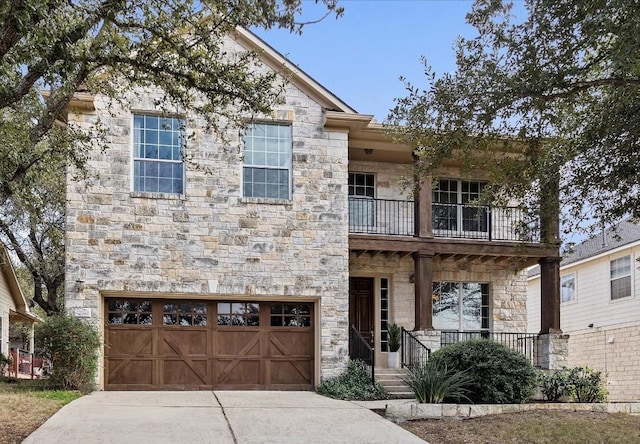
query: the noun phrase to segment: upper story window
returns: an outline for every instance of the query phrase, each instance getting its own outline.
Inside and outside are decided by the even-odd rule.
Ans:
[[[173,193],[184,194],[184,170],[182,150],[183,142],[183,122],[175,117],[167,117],[152,115],[135,114],[133,128],[134,191],[145,192]]]
[[[611,300],[613,300],[631,296],[631,256],[628,255],[623,257],[610,261],[610,278]]]
[[[351,228],[358,227],[358,230],[366,229],[375,225],[375,204],[373,200],[375,197],[375,174],[350,172],[348,176],[349,215],[349,223]]]
[[[245,133],[244,142],[243,197],[250,197],[281,199],[286,200],[291,199],[292,138],[291,126],[287,124],[259,123],[254,122],[249,125]]]
[[[488,232],[488,207],[468,206],[467,204],[478,199],[487,183],[483,182],[449,179],[441,179],[436,184],[432,192],[432,198],[433,204],[432,209],[433,229],[452,232],[451,235],[460,234],[464,232]]]
[[[561,302],[564,303],[570,302],[575,300],[576,296],[576,288],[575,273],[571,273],[566,275],[561,276]]]

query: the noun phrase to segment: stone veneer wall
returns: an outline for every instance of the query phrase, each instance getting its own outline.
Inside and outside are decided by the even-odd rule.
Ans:
[[[491,330],[497,332],[526,332],[527,325],[526,308],[526,277],[524,272],[514,273],[506,262],[497,264],[491,261],[485,263],[434,259],[434,281],[454,281],[490,283],[490,289],[492,321]],[[357,256],[350,254],[350,275],[391,277],[391,320],[408,329],[413,329],[415,317],[415,285],[408,280],[414,272],[413,260],[410,256],[400,260],[397,254],[388,258],[381,255],[372,258],[368,255]]]
[[[436,260],[434,267],[434,281],[453,281],[490,283],[491,310],[492,316],[490,329],[495,332],[526,332],[527,325],[526,306],[527,297],[526,286],[526,275],[524,271],[514,272],[510,267],[508,262],[497,263],[490,261],[485,263],[460,261],[456,262],[449,260]]]
[[[187,153],[195,162],[186,164],[186,192],[182,196],[132,192],[132,111],[157,112],[153,101],[161,98],[159,91],[128,97],[128,108],[113,108],[114,114],[109,113],[103,100],[96,98],[96,113],[70,116],[79,126],[86,127],[99,118],[108,132],[108,145],[104,153],[95,148],[88,167],[98,177],[85,183],[68,182],[65,307],[75,315],[100,325],[102,318],[101,292],[144,293],[161,297],[243,297],[318,297],[322,323],[319,336],[322,378],[342,372],[348,355],[348,294],[347,133],[324,131],[322,108],[303,92],[288,84],[285,94],[285,103],[276,107],[276,117],[291,120],[293,137],[292,200],[285,202],[242,198],[242,166],[237,129],[229,146],[223,146],[211,132],[204,130],[202,119],[187,115],[187,133],[194,137],[187,142]]]
[[[640,326],[636,325],[619,328],[600,329],[588,332],[572,333],[569,338],[568,345],[568,366],[587,366],[603,373],[607,382],[607,388],[609,392],[608,401],[623,401],[640,400],[640,380],[638,376],[640,365]]]

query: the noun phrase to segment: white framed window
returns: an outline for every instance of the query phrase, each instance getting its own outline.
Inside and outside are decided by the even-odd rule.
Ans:
[[[252,122],[247,128],[243,139],[244,143],[243,197],[268,198],[286,200],[291,199],[292,139],[292,129],[290,124]]]
[[[572,273],[561,276],[561,285],[560,289],[561,293],[561,303],[566,303],[571,302],[576,300],[576,278],[575,273]]]
[[[483,283],[451,282],[433,282],[433,327],[439,330],[452,331],[476,331],[489,329],[489,284]]]
[[[183,157],[184,125],[180,118],[154,115],[134,114],[133,119],[133,191],[140,192],[146,192],[184,194],[184,170]]]
[[[442,179],[437,181],[432,192],[432,217],[433,229],[437,231],[447,231],[450,235],[461,234],[465,232],[473,232],[488,233],[488,207],[466,205],[478,199],[486,184],[485,182],[450,179]]]
[[[615,300],[632,296],[631,275],[631,256],[627,255],[610,261],[610,296],[611,300]]]
[[[371,173],[350,172],[348,176],[349,217],[349,223],[351,227],[371,227],[375,226],[375,175]]]

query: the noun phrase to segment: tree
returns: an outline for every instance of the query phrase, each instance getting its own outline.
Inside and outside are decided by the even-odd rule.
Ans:
[[[407,97],[397,99],[389,118],[397,138],[416,146],[418,158],[417,172],[423,177],[431,176],[446,159],[461,158],[467,174],[475,168],[487,168],[493,184],[486,189],[486,199],[516,198],[543,219],[542,239],[556,243],[552,215],[562,205],[566,232],[573,231],[583,220],[596,219],[604,223],[615,222],[625,215],[640,216],[639,176],[640,161],[640,5],[626,0],[596,0],[588,2],[569,0],[525,0],[527,17],[519,19],[512,14],[512,5],[499,0],[476,0],[466,20],[477,29],[477,36],[469,39],[460,38],[456,45],[457,71],[437,77],[425,61],[429,88],[421,89],[406,81]],[[560,202],[553,198],[559,192]]]
[[[85,166],[89,149],[105,138],[99,122],[87,132],[66,123],[66,113],[76,92],[88,92],[116,102],[141,87],[159,87],[165,95],[158,105],[163,108],[170,104],[203,117],[209,127],[222,133],[226,125],[233,125],[248,115],[267,112],[280,100],[282,89],[275,73],[255,70],[258,54],[251,52],[228,54],[224,39],[238,27],[280,27],[299,34],[305,24],[296,20],[302,11],[302,0],[19,0],[0,3],[0,139],[3,143],[0,147],[0,229],[2,240],[26,266],[34,280],[34,300],[50,313],[58,310],[56,298],[64,278],[62,264],[65,166],[81,174],[87,174]],[[343,14],[336,0],[315,0],[325,6],[326,16]]]
[[[48,314],[58,313],[62,307],[58,302],[63,293],[65,273],[64,266],[64,237],[66,196],[65,159],[62,155],[49,156],[47,164],[35,164],[25,175],[22,187],[14,192],[5,202],[0,220],[0,240],[10,248],[21,262],[28,275],[32,288],[27,290],[30,298]],[[22,276],[23,283],[27,276]]]

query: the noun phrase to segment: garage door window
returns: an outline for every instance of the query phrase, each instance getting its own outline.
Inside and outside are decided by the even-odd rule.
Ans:
[[[309,304],[273,304],[271,308],[270,325],[277,327],[311,327],[311,310]]]
[[[152,303],[148,300],[133,300],[115,299],[108,302],[108,323],[112,325],[119,325],[123,324],[130,325],[152,325]]]
[[[259,314],[260,308],[258,303],[238,303],[222,302],[217,304],[218,308],[218,313],[217,324],[220,326],[259,326]]]
[[[164,308],[163,321],[164,325],[189,326],[207,326],[207,314],[206,303],[194,302],[170,302],[164,304]]]

